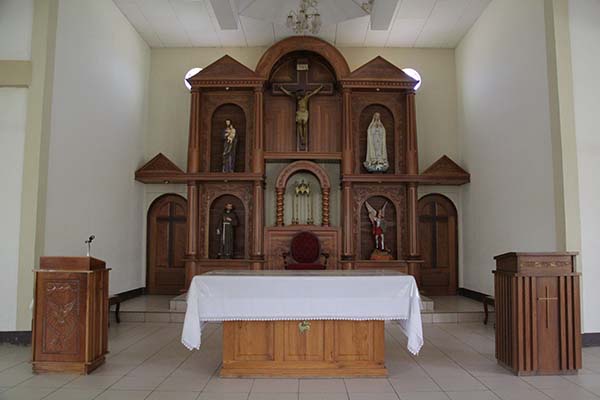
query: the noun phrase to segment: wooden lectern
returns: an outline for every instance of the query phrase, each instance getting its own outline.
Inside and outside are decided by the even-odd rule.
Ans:
[[[510,369],[517,375],[543,375],[576,373],[582,366],[580,314],[580,274],[575,272],[575,257],[578,253],[516,253],[512,252],[496,256],[495,287],[496,329],[496,357],[499,363]]]
[[[33,344],[33,372],[65,372],[86,374],[97,368],[104,362],[108,343],[108,270],[103,261],[90,257],[40,257],[40,270],[35,270],[35,297],[32,340]]]

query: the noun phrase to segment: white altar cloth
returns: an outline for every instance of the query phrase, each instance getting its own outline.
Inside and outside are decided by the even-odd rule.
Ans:
[[[392,271],[214,271],[193,277],[187,296],[187,307],[181,341],[189,349],[199,349],[201,342],[201,334],[203,323],[211,321],[306,320],[398,320],[404,333],[408,338],[407,350],[416,355],[423,344],[423,339],[419,292],[414,277]]]

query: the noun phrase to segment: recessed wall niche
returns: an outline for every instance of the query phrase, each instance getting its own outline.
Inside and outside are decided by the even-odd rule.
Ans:
[[[363,164],[365,160],[367,151],[367,132],[373,116],[376,112],[380,114],[380,118],[385,128],[386,134],[386,144],[387,156],[389,164],[389,169],[383,173],[390,174],[396,173],[399,171],[395,171],[395,134],[394,130],[395,124],[393,113],[385,106],[380,104],[372,104],[365,107],[361,112],[359,120],[359,151],[360,159],[358,161],[360,165],[360,173],[369,173],[366,169]]]
[[[209,238],[209,258],[217,260],[220,246],[220,239],[216,232],[220,222],[226,204],[231,203],[239,224],[235,227],[234,258],[239,259],[246,258],[246,251],[245,247],[246,237],[246,210],[241,200],[237,196],[226,194],[217,198],[211,203],[210,208],[209,219],[210,219],[208,236]]]
[[[390,250],[394,259],[398,259],[398,242],[397,216],[396,209],[393,202],[389,199],[383,196],[373,196],[366,200],[375,210],[379,210],[387,203],[385,210],[385,230],[384,242],[385,248]],[[375,243],[372,231],[372,226],[365,202],[363,202],[360,211],[360,226],[361,232],[360,236],[361,240],[360,247],[360,258],[367,261],[375,248]]]
[[[230,120],[236,131],[237,143],[235,167],[234,172],[245,172],[246,160],[246,117],[243,109],[238,105],[231,103],[220,105],[214,112],[211,119],[211,135],[210,168],[210,172],[222,172],[223,160],[223,144],[224,140],[223,135],[226,124],[225,120]]]

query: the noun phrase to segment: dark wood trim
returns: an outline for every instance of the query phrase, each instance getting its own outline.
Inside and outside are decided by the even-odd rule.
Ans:
[[[5,331],[0,333],[0,344],[6,344],[19,345],[26,346],[31,345],[32,339],[32,331]]]
[[[600,332],[593,332],[589,333],[583,333],[582,336],[582,346],[585,347],[593,347],[600,346]]]

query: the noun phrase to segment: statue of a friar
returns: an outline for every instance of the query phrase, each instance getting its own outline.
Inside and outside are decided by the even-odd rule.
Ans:
[[[388,170],[389,166],[386,144],[386,131],[380,117],[380,113],[376,112],[373,115],[372,120],[367,131],[367,147],[366,158],[363,164],[368,172],[384,172]]]
[[[235,229],[238,225],[238,219],[236,213],[235,215],[233,204],[227,203],[225,206],[220,218],[216,231],[216,233],[219,239],[219,246],[218,257],[224,259],[230,259],[234,257]]]
[[[299,139],[299,150],[307,150],[308,126],[309,113],[308,108],[308,102],[310,98],[318,93],[323,88],[322,84],[313,91],[305,92],[302,90],[291,92],[282,86],[279,87],[283,93],[291,97],[295,98],[297,103],[296,108],[296,116],[295,120],[296,124],[296,132]]]

